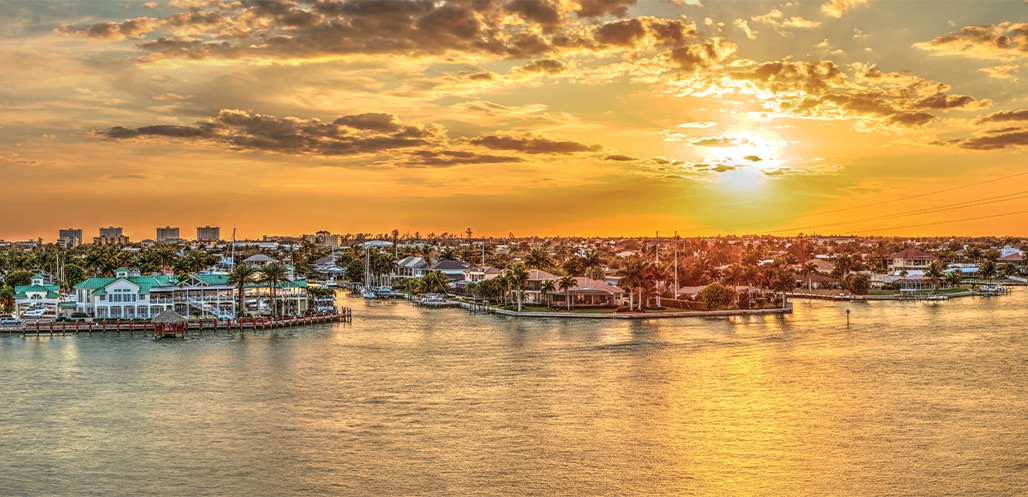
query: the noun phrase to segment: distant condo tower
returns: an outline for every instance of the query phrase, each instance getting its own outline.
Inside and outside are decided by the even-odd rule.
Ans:
[[[116,227],[110,226],[108,227],[99,229],[99,236],[94,238],[93,243],[99,245],[123,245],[129,243],[129,238],[123,235],[123,227]]]
[[[174,242],[180,239],[180,229],[177,227],[166,227],[162,228],[158,227],[156,230],[156,239],[157,243],[163,243]]]
[[[205,226],[197,228],[197,233],[196,237],[197,241],[212,241],[216,242],[221,240],[220,235],[220,227]]]
[[[74,247],[81,244],[83,240],[83,230],[81,229],[68,228],[68,229],[59,229],[58,243],[67,247]]]

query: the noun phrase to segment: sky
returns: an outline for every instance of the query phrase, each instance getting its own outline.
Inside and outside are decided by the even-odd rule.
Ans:
[[[185,237],[202,225],[222,226],[223,237],[236,227],[240,236],[334,232],[462,233],[471,227],[477,236],[716,234],[1028,235],[1028,4],[1024,0],[940,1],[821,0],[780,2],[691,0],[316,0],[0,1],[0,182],[6,207],[0,222],[0,239],[56,238],[58,228],[82,228],[88,240],[102,226],[122,226],[132,239],[154,238],[156,226],[180,226]]]

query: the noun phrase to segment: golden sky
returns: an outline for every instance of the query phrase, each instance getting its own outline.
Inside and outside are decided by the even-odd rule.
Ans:
[[[1028,4],[1024,0],[965,2],[833,0],[779,2],[691,0],[249,1],[0,1],[0,174],[7,213],[0,218],[0,239],[55,238],[58,227],[79,227],[94,237],[99,226],[123,226],[132,239],[154,238],[156,226],[178,226],[190,238],[198,225],[238,226],[240,237],[314,232],[462,232],[470,226],[478,235],[609,235],[771,233],[1022,235],[1028,233],[1028,84]]]

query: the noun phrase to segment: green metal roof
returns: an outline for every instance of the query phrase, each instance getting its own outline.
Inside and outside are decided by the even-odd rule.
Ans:
[[[138,286],[140,294],[149,294],[152,287],[168,287],[172,286],[169,277],[165,275],[159,275],[155,276],[149,275],[147,276],[133,276],[117,278],[90,278],[76,285],[74,289],[84,289],[93,290],[93,295],[106,295],[104,289],[108,286],[117,281],[122,280],[128,281]]]
[[[60,289],[59,285],[28,285],[24,286],[16,286],[14,299],[29,299],[27,293],[31,292],[36,293],[44,293],[45,298],[49,299],[58,298],[58,293]]]

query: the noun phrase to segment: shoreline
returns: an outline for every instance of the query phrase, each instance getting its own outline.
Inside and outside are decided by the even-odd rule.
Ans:
[[[787,307],[783,308],[763,309],[743,309],[716,311],[697,311],[675,312],[641,313],[637,312],[627,313],[585,313],[563,312],[527,311],[521,312],[503,309],[489,308],[482,311],[487,313],[519,318],[551,318],[574,319],[654,319],[687,318],[722,317],[756,315],[778,315],[791,314],[793,310],[791,303],[787,303]],[[463,308],[470,309],[471,305],[467,303],[460,303]]]

